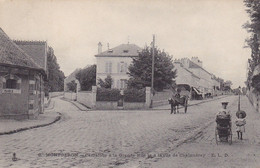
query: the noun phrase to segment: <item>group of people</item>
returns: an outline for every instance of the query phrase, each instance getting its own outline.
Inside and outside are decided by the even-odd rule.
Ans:
[[[238,139],[242,140],[243,138],[243,133],[245,133],[245,127],[246,121],[245,119],[246,115],[244,111],[238,111],[236,114],[237,117],[235,121],[236,126],[236,130]],[[229,126],[231,127],[232,125],[231,120],[231,116],[230,112],[227,108],[228,102],[222,102],[222,107],[218,112],[216,115],[216,121],[220,120],[218,119],[222,119],[224,118],[229,119]],[[221,131],[220,129],[219,131]]]

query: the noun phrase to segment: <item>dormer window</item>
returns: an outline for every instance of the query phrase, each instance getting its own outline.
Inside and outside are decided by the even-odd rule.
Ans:
[[[113,50],[111,49],[108,50],[109,53],[113,53]]]
[[[130,51],[128,50],[123,50],[124,53],[128,53]]]

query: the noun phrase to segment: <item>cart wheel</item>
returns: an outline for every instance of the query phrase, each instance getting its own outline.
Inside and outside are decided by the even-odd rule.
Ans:
[[[216,143],[218,146],[218,141],[217,137],[218,133],[217,132],[217,127],[215,130],[215,137]]]
[[[188,100],[186,98],[185,103],[185,114],[187,112]]]

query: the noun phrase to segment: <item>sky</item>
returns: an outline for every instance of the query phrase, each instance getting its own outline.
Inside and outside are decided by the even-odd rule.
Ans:
[[[153,34],[155,35],[155,42],[156,46],[172,55],[173,59],[197,57],[203,62],[203,68],[219,77],[233,82],[233,89],[239,86],[243,86],[246,80],[247,62],[251,52],[249,48],[244,48],[245,44],[245,39],[251,36],[241,26],[249,20],[242,0],[149,0],[132,0],[130,1],[122,0],[21,0],[17,1],[11,0],[0,0],[0,26],[12,40],[36,40],[47,41],[48,45],[53,48],[59,64],[66,76],[73,72],[77,68],[82,68],[90,64],[94,64],[99,42],[103,43],[103,51],[107,49],[107,43],[111,49],[121,44],[132,43],[142,47],[151,43]]]

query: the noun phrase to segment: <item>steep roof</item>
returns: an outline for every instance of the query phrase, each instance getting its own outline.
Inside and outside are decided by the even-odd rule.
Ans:
[[[26,53],[20,48],[8,37],[4,31],[0,28],[0,64],[6,64],[16,66],[26,67],[28,68],[41,69],[41,67]]]
[[[108,50],[99,54],[95,55],[97,57],[105,57],[103,56],[108,57],[133,57],[138,56],[138,52],[141,51],[141,48],[138,46],[134,44],[122,44],[118,46]]]
[[[183,67],[182,63],[178,62],[174,62],[174,64],[180,64],[180,67],[184,70],[191,74],[193,76],[199,79],[201,78],[196,75],[191,71],[184,67]]]
[[[47,43],[44,41],[14,41],[17,45],[29,55],[41,68],[45,70],[47,69],[46,65],[47,61]]]
[[[206,72],[207,73],[211,75],[213,74],[210,73],[202,67],[198,65],[192,61],[190,59],[189,64],[189,68],[199,68]]]

